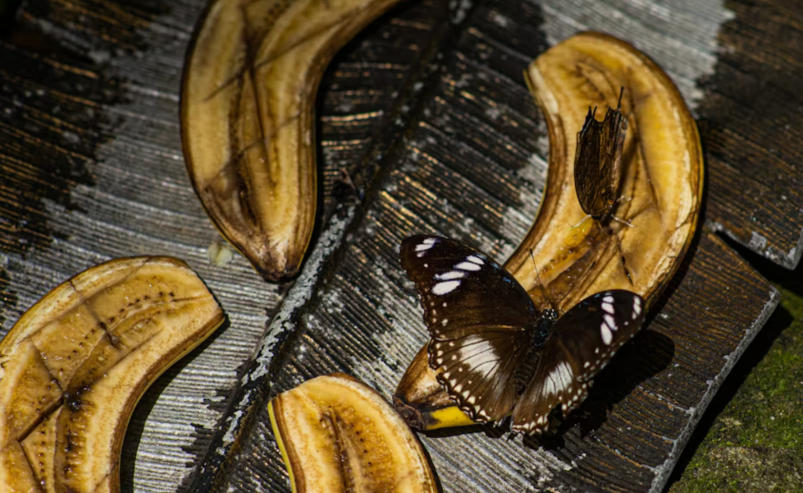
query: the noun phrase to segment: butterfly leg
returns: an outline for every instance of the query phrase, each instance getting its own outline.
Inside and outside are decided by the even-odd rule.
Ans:
[[[591,216],[592,215],[588,214],[582,218],[578,223],[573,226],[572,226],[568,229],[575,229],[583,224],[586,220],[590,218]]]
[[[609,236],[613,236],[616,242],[617,248],[624,272],[631,286],[633,285],[633,282],[630,271],[627,266],[626,262],[626,258],[624,254],[618,234],[609,226],[603,228]],[[632,225],[623,220],[620,220],[614,216],[610,217],[619,222],[623,222],[630,227],[634,227]]]
[[[616,221],[628,227],[634,227],[632,223],[632,222],[629,221],[624,219],[619,218],[615,215],[611,215],[611,218]]]
[[[542,292],[542,294],[546,300],[550,305],[552,309],[558,312],[558,307],[553,300],[547,293],[547,289],[540,279],[540,275],[538,271],[538,268],[535,262],[533,248],[530,249],[530,254],[532,261],[537,280]]]

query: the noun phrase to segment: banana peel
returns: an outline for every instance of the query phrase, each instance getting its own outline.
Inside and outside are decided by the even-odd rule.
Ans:
[[[274,434],[288,470],[293,492],[298,493],[318,491],[369,492],[437,492],[437,484],[422,447],[404,421],[381,395],[363,383],[345,374],[339,373],[312,379],[293,389],[277,396],[267,405]]]
[[[257,271],[268,281],[283,281],[297,274],[308,246],[315,222],[317,198],[314,135],[314,109],[315,95],[322,75],[333,55],[368,23],[395,4],[399,0],[298,0],[293,2],[216,0],[209,8],[194,41],[185,69],[181,102],[182,138],[187,167],[195,190],[209,216],[225,238],[248,259]]]
[[[547,187],[539,212],[530,232],[504,266],[528,291],[535,305],[543,309],[555,305],[564,312],[586,297],[605,290],[626,289],[642,296],[650,308],[680,265],[696,229],[703,186],[703,158],[697,127],[677,89],[661,68],[631,45],[605,34],[590,32],[574,36],[550,48],[530,65],[524,76],[548,123],[550,147]],[[621,88],[625,88],[621,105],[629,123],[623,147],[621,196],[611,213],[619,220],[611,222],[609,228],[585,216],[576,195],[573,165],[577,147],[577,135],[591,106],[603,114],[609,108],[616,108]],[[425,430],[471,424],[471,420],[438,385],[435,371],[428,366],[426,346],[409,366],[394,395],[394,404],[412,427]]]
[[[161,373],[211,334],[224,320],[223,312],[202,282],[183,261],[167,257],[140,257],[113,260],[89,269],[58,286],[29,309],[18,321],[0,343],[0,491],[53,493],[106,491],[119,493],[119,469],[120,451],[131,413],[144,392]]]

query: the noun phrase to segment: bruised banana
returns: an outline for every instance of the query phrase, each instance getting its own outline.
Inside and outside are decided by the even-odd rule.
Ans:
[[[549,49],[532,63],[524,76],[548,123],[550,144],[548,179],[545,195],[532,230],[504,266],[528,292],[538,308],[550,307],[544,293],[564,312],[588,296],[605,290],[624,289],[640,294],[651,307],[680,264],[696,230],[703,183],[702,151],[696,125],[675,85],[657,65],[631,45],[607,35],[589,32],[574,36]],[[575,191],[574,164],[578,133],[591,106],[603,115],[608,108],[615,108],[623,86],[622,112],[629,120],[623,149],[621,195],[611,214],[622,221],[611,222],[612,235],[595,220],[586,220]],[[425,430],[473,424],[442,389],[428,363],[425,347],[409,366],[394,395],[394,404],[412,427]]]
[[[422,493],[434,493],[438,491],[435,479],[423,449],[413,433],[386,400],[374,390],[350,376],[338,373],[313,379],[274,398],[269,404],[268,410],[276,440],[288,469],[293,492],[298,493],[324,491]]]
[[[142,394],[162,372],[210,335],[224,320],[223,312],[199,278],[181,260],[165,257],[138,257],[113,260],[85,271],[57,287],[38,302],[23,315],[0,343],[0,491],[7,493],[25,492],[58,493],[119,492],[119,464],[121,447],[130,416]]]
[[[399,0],[216,0],[210,7],[195,39],[184,74],[181,116],[184,154],[194,188],[209,216],[226,239],[245,256],[267,281],[281,281],[296,275],[307,249],[315,222],[317,197],[314,134],[314,101],[320,79],[332,56],[361,29]]]

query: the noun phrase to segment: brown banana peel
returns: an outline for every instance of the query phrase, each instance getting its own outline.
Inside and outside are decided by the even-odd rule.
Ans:
[[[586,297],[605,290],[624,289],[640,294],[651,307],[680,265],[696,229],[703,182],[703,158],[697,127],[681,96],[667,75],[649,58],[625,42],[603,34],[590,32],[576,35],[552,47],[533,62],[524,76],[548,123],[550,144],[548,179],[545,195],[532,229],[504,266],[527,290],[537,307],[548,308],[552,301],[564,312]],[[590,106],[603,115],[608,107],[616,108],[621,87],[625,87],[621,110],[629,120],[623,150],[621,196],[612,213],[618,219],[610,223],[613,235],[593,219],[586,217],[576,196],[573,167],[578,135]],[[470,418],[458,409],[438,383],[423,348],[409,366],[394,395],[394,404],[411,426],[425,430],[471,424]]]
[[[28,310],[0,343],[0,492],[120,492],[119,467],[121,447],[130,416],[143,393],[162,372],[210,335],[224,320],[223,312],[199,278],[181,260],[165,257],[138,257],[113,260],[87,270],[57,287]]]
[[[381,395],[363,383],[345,374],[333,374],[312,379],[293,389],[277,396],[269,404],[268,410],[276,440],[288,469],[293,493],[321,491],[347,491],[356,493],[382,491],[405,493],[437,493],[437,484],[422,447],[404,421]]]
[[[245,256],[266,280],[279,282],[297,274],[309,244],[315,221],[317,197],[314,134],[314,101],[320,79],[333,55],[362,28],[399,0],[300,0],[289,2],[262,0],[247,2],[239,0],[216,0],[210,7],[192,46],[184,75],[181,112],[183,144],[188,171],[197,194],[211,219],[226,239]]]

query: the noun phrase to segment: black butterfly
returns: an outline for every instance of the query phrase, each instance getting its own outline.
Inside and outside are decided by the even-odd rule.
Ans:
[[[620,110],[624,88],[622,88],[616,110],[608,108],[604,120],[600,122],[595,119],[596,108],[589,110],[584,124],[577,136],[577,148],[574,167],[575,189],[580,205],[586,214],[599,221],[607,221],[618,198],[621,179],[622,150],[627,128],[627,120]]]
[[[558,319],[557,312],[550,309],[539,312],[522,286],[506,271],[487,256],[461,242],[435,236],[417,235],[405,239],[401,246],[401,264],[418,290],[424,310],[424,320],[430,332],[429,365],[439,371],[438,381],[472,419],[479,422],[498,421],[512,413],[512,430],[531,433],[547,429],[549,413],[559,404],[564,414],[576,408],[586,397],[592,379],[610,360],[617,350],[639,330],[644,319],[644,300],[634,293],[620,290],[605,291],[587,298]]]

